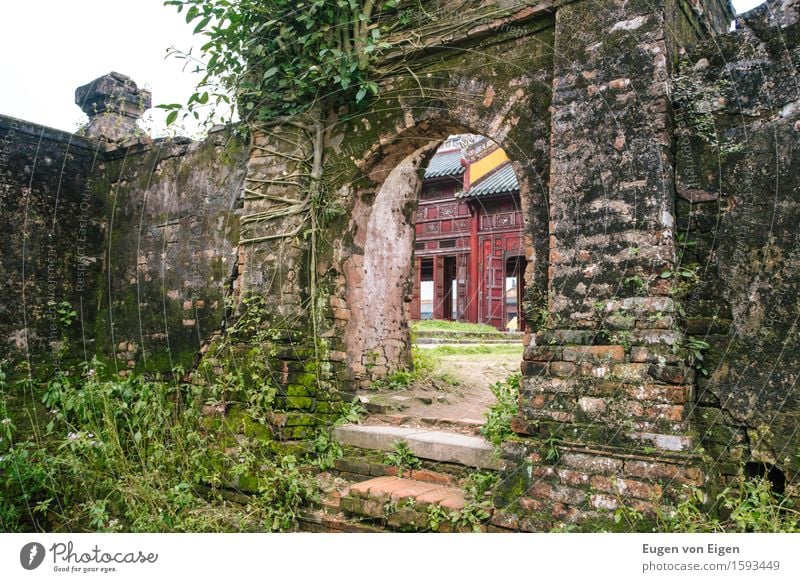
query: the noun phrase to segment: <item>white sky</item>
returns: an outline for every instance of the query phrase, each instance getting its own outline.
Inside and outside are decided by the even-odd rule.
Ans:
[[[192,28],[174,8],[163,6],[163,0],[15,0],[0,7],[0,113],[71,132],[87,119],[74,102],[74,89],[112,70],[130,76],[139,86],[151,89],[154,105],[161,103],[184,103],[193,92],[198,76],[182,72],[183,62],[173,59],[165,60],[166,49],[173,45],[184,50],[201,43],[191,34]],[[760,4],[764,0],[733,0],[736,11],[743,12]],[[147,123],[159,133],[165,114],[159,110],[151,110],[152,121]]]

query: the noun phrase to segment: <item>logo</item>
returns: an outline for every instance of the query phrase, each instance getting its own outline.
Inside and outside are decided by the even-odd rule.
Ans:
[[[20,552],[20,562],[23,568],[27,570],[33,570],[40,566],[45,557],[45,549],[42,544],[35,542],[30,542],[23,546]]]

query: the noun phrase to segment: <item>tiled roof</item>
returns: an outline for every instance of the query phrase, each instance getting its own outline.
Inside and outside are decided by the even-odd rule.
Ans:
[[[448,152],[437,153],[432,157],[426,170],[424,175],[424,179],[448,176],[456,176],[464,173],[464,167],[460,164],[461,156],[461,150],[452,150]]]
[[[472,186],[468,191],[458,193],[456,196],[460,198],[485,196],[498,193],[515,191],[519,189],[518,182],[512,165],[508,163],[502,167]]]

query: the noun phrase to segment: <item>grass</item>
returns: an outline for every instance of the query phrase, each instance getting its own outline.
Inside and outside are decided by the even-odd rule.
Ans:
[[[421,320],[410,323],[413,331],[448,331],[457,332],[500,333],[495,327],[486,324],[472,323],[444,320]]]
[[[463,345],[441,345],[429,349],[423,348],[417,348],[419,351],[424,352],[435,358],[441,356],[459,356],[482,355],[518,355],[522,358],[523,346],[520,344],[506,344],[488,345],[484,344],[476,345],[465,344]]]

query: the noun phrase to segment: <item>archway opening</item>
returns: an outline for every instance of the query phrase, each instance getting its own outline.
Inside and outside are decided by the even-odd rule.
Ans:
[[[526,327],[521,308],[529,253],[526,247],[524,196],[511,161],[500,146],[486,137],[467,133],[452,133],[443,138],[433,138],[388,169],[379,187],[357,211],[363,223],[363,268],[356,277],[362,280],[361,288],[350,286],[348,302],[354,315],[349,326],[358,339],[361,359],[355,366],[362,374],[360,385],[365,391],[362,398],[370,411],[422,420],[449,419],[476,433],[485,413],[495,399],[490,386],[518,372],[522,354],[522,332]],[[351,307],[361,298],[360,310]]]

